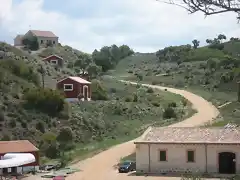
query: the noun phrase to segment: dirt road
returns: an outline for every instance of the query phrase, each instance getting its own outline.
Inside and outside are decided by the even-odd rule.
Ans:
[[[129,176],[125,174],[120,174],[116,172],[113,168],[114,165],[118,163],[121,158],[126,156],[134,152],[135,147],[133,143],[133,140],[113,147],[101,153],[96,155],[93,157],[80,162],[78,164],[74,165],[82,170],[82,171],[73,174],[67,177],[67,180],[121,180],[130,179],[134,180],[135,179],[139,180],[144,179],[159,179],[159,177],[151,177]],[[184,96],[187,99],[193,104],[193,106],[198,112],[191,117],[181,122],[175,124],[170,126],[198,126],[211,121],[218,116],[219,112],[212,104],[200,97],[192,93],[182,90],[172,88],[168,88],[159,86],[144,84],[142,85],[162,90],[166,89],[170,92]],[[168,179],[167,177],[163,178],[160,179]],[[121,81],[126,83],[128,81]],[[131,84],[136,84],[135,82]],[[175,179],[174,177],[170,179]],[[180,178],[175,178],[178,179]]]

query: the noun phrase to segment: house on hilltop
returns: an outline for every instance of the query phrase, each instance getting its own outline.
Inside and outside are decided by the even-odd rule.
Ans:
[[[153,173],[195,173],[226,174],[235,174],[240,173],[240,129],[236,128],[206,128],[184,127],[159,127],[150,129],[142,138],[135,142],[136,146],[136,172]]]
[[[55,46],[59,43],[58,42],[59,37],[54,34],[53,32],[49,31],[33,30],[29,30],[26,34],[22,35],[17,35],[14,39],[14,46],[23,46],[22,40],[27,37],[29,37],[33,36],[37,38],[38,42],[40,47],[44,47],[49,44],[49,45],[52,44],[50,45]]]
[[[87,100],[87,101],[91,100],[91,82],[88,81],[79,77],[74,77],[70,76],[57,81],[57,89],[62,90],[64,93],[67,101],[71,102],[78,101],[79,101],[79,99],[83,100]]]

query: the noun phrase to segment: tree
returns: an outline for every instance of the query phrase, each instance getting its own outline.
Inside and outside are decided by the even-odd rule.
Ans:
[[[195,39],[192,41],[194,49],[198,49],[196,48],[199,47],[200,41],[199,41]]]
[[[87,71],[90,78],[93,79],[91,78],[96,78],[99,74],[101,71],[101,67],[96,65],[95,63],[91,63],[87,68]]]
[[[240,17],[240,2],[237,0],[220,0],[222,1],[216,0],[210,0],[206,1],[200,0],[179,0],[181,1],[175,0],[166,0],[168,1],[162,0],[156,0],[160,2],[161,2],[178,6],[185,9],[191,14],[198,12],[200,12],[205,13],[203,14],[207,16],[210,15],[224,13],[228,12],[232,12],[237,13],[237,18],[239,21]]]
[[[92,100],[107,100],[108,96],[107,97],[107,92],[104,87],[101,83],[100,81],[95,79],[96,80],[92,80],[91,86],[92,94]]]
[[[92,58],[95,64],[102,67],[102,71],[105,72],[115,67],[118,62],[122,59],[134,53],[127,45],[123,45],[119,47],[115,45],[111,45],[113,46],[106,46],[102,47],[99,51],[95,49],[92,54]]]
[[[208,44],[212,44],[213,42],[214,41],[210,39],[206,39],[206,43]]]
[[[220,40],[221,43],[223,41],[221,40],[226,40],[226,36],[223,34],[219,34],[217,38],[219,40]]]
[[[39,44],[37,38],[38,37],[32,36],[27,36],[29,37],[25,37],[22,41],[23,45],[29,49],[35,51],[39,49]]]
[[[92,59],[90,55],[85,53],[78,55],[78,59],[74,64],[75,67],[79,67],[81,71],[81,74],[85,74],[87,70],[87,67],[90,66],[88,65],[92,63]]]
[[[57,137],[57,141],[65,143],[70,142],[74,141],[73,140],[73,133],[71,128],[69,127],[63,127],[60,131]]]

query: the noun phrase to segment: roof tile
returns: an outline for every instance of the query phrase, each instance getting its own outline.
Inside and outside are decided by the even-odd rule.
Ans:
[[[57,37],[53,32],[49,31],[34,30],[30,30],[35,36],[40,37]]]
[[[0,141],[0,154],[9,153],[18,153],[27,152],[38,151],[39,149],[35,147],[32,143],[27,140],[17,140],[15,141]]]
[[[191,127],[156,127],[154,128],[153,128],[140,140],[137,142],[162,143],[239,143],[240,145],[240,129],[238,128],[219,128]]]

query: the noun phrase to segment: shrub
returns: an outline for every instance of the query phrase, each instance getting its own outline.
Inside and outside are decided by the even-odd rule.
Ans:
[[[40,81],[38,73],[35,73],[33,67],[29,66],[27,63],[22,60],[15,60],[9,59],[7,60],[2,60],[0,63],[1,67],[9,71],[10,71],[17,76],[18,76],[27,80],[34,83],[34,84],[39,85],[40,83]]]
[[[138,95],[135,93],[133,96],[133,102],[137,102],[138,100]]]
[[[23,97],[26,101],[25,104],[26,102],[27,107],[35,108],[41,111],[50,115],[56,115],[64,109],[64,104],[65,104],[63,95],[58,91],[56,90],[47,89],[37,88],[33,88],[35,89],[31,89],[26,92],[25,93]]]
[[[23,45],[26,45],[24,46],[31,50],[34,51],[39,49],[39,46],[37,38],[34,36],[30,36],[25,38],[22,40]]]
[[[163,113],[163,118],[166,119],[176,118],[177,117],[176,113],[173,108],[169,107],[165,108],[165,109]]]
[[[156,107],[159,107],[160,105],[160,103],[158,102],[152,102],[152,105]]]
[[[9,122],[9,126],[12,128],[16,127],[16,121],[13,119]]]
[[[43,133],[45,132],[45,128],[43,123],[42,122],[38,122],[36,125],[36,129]]]
[[[49,158],[55,158],[59,157],[60,153],[58,146],[56,143],[52,143],[46,147],[44,151],[45,152],[45,156]]]
[[[0,122],[3,121],[5,121],[5,117],[4,113],[0,110]]]
[[[106,100],[108,99],[107,94],[107,92],[103,86],[100,81],[96,80],[93,80],[91,84],[92,94],[92,100]]]
[[[172,102],[168,104],[168,107],[177,107],[177,106],[176,102]]]
[[[132,101],[131,97],[126,97],[125,100],[125,102],[131,102]]]
[[[60,131],[57,137],[57,140],[60,142],[72,142],[73,140],[73,133],[71,128],[69,127],[63,127]]]
[[[147,93],[153,93],[154,92],[153,88],[148,88],[147,91]]]

